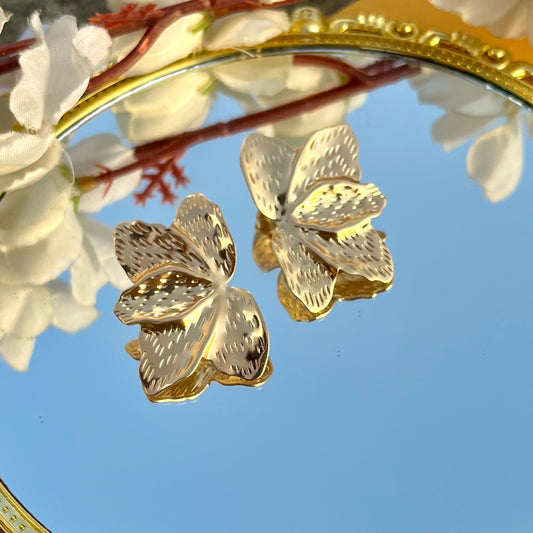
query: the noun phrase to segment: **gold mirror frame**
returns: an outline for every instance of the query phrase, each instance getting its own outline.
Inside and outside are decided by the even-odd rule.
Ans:
[[[229,62],[289,53],[325,53],[368,52],[415,60],[439,68],[464,74],[494,90],[502,93],[518,104],[533,110],[533,65],[523,61],[513,61],[509,52],[500,47],[481,42],[477,37],[461,32],[445,32],[420,28],[414,23],[390,20],[382,16],[361,14],[352,19],[335,19],[329,22],[316,9],[304,8],[297,11],[291,31],[259,46],[230,50],[206,52],[181,60],[149,74],[122,80],[82,99],[75,108],[63,117],[56,130],[57,138],[64,138],[98,114],[130,95],[175,76]],[[19,533],[24,531],[49,532],[22,504],[0,480],[0,533]]]

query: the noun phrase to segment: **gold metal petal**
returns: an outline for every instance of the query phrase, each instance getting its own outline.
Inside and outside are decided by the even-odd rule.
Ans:
[[[155,403],[174,402],[181,402],[195,399],[201,395],[215,378],[217,372],[210,361],[202,360],[199,364],[194,373],[171,386],[153,395],[148,395],[149,400]]]
[[[236,260],[236,253],[233,239],[227,227],[219,207],[201,194],[194,194],[186,197],[178,206],[172,227],[187,237],[201,254],[213,273],[222,272],[226,279],[230,279],[234,271]]]
[[[268,272],[279,267],[279,263],[272,247],[272,234],[275,228],[275,224],[269,219],[265,217],[262,213],[258,212],[256,223],[256,231],[254,237],[252,253],[254,260],[261,270]]]
[[[320,130],[311,136],[302,150],[296,162],[287,196],[288,204],[293,204],[305,198],[307,191],[315,185],[317,181],[327,178],[347,178],[351,181],[359,182],[361,173],[360,166],[357,159],[359,144],[350,127],[346,124]]]
[[[360,276],[354,276],[347,274],[344,272],[339,272],[337,279],[335,290],[335,297],[336,301],[350,301],[362,299],[369,299],[373,298],[380,293],[390,289],[392,285],[392,280],[387,283],[384,283],[380,281],[372,281]]]
[[[214,304],[220,309],[220,317],[217,322],[214,338],[207,358],[212,361],[214,367],[222,373],[231,376],[235,375],[246,380],[253,380],[259,378],[264,372],[268,358],[269,346],[269,336],[263,317],[255,300],[251,293],[241,289],[229,287],[224,294],[219,295],[220,302]]]
[[[312,230],[306,230],[301,237],[304,243],[326,262],[335,268],[344,271],[349,274],[362,276],[372,281],[380,281],[387,284],[393,279],[393,264],[391,255],[388,248],[380,234],[372,226],[368,225],[340,235],[323,233]]]
[[[302,240],[304,233],[302,229],[284,224],[280,224],[273,235],[272,246],[291,291],[298,299],[302,301],[310,313],[314,315],[322,313],[327,309],[332,299],[336,275],[336,270],[327,265],[323,260],[309,249]]]
[[[308,227],[323,231],[338,232],[357,226],[362,226],[381,213],[386,203],[386,199],[375,184],[356,184],[342,180],[332,179],[319,182],[309,193],[303,202],[296,206],[293,211],[293,215],[299,224]]]
[[[193,312],[177,323],[167,324],[159,326],[153,325],[142,325],[139,337],[139,343],[142,354],[139,372],[146,394],[152,396],[159,393],[166,388],[191,375],[196,369],[212,336],[213,328],[216,321],[215,311],[212,305],[212,300],[210,297],[203,305],[195,308]]]
[[[138,361],[140,361],[142,354],[139,343],[139,339],[134,339],[126,344],[125,347],[126,352],[134,359]]]
[[[285,276],[282,271],[279,273],[277,285],[277,291],[280,302],[288,313],[292,320],[299,322],[310,322],[327,315],[331,310],[335,302],[334,302],[333,298],[325,309],[317,313],[313,313],[306,307],[302,301],[295,296],[288,284]]]
[[[131,288],[123,292],[115,306],[114,311],[119,320],[127,325],[144,323],[149,324],[155,324],[178,320],[191,311],[198,304],[213,293],[211,281],[196,277],[170,266],[161,270],[153,272],[143,278]]]
[[[208,266],[198,253],[191,249],[183,236],[160,224],[150,224],[139,220],[131,223],[121,223],[116,226],[114,233],[114,242],[117,259],[128,276],[134,283],[148,272],[170,264],[188,271],[192,274],[207,276]]]
[[[274,369],[270,358],[268,358],[264,371],[259,377],[253,380],[249,380],[241,378],[238,376],[229,376],[220,372],[216,372],[215,377],[215,381],[223,385],[227,386],[231,386],[242,385],[252,387],[257,387],[261,386],[270,379],[273,374]]]
[[[242,171],[253,199],[260,212],[267,217],[273,220],[279,219],[280,217],[289,183],[290,169],[295,153],[294,149],[283,141],[258,134],[251,134],[245,140],[242,146],[240,159]]]

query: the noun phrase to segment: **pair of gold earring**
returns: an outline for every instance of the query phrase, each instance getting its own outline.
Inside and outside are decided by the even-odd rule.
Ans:
[[[181,201],[171,227],[139,221],[119,224],[115,230],[115,249],[118,260],[133,283],[132,287],[122,293],[115,307],[115,314],[125,325],[141,325],[139,338],[126,345],[127,353],[140,361],[139,372],[145,393],[151,401],[179,401],[198,397],[213,380],[226,385],[241,384],[255,386],[265,383],[273,371],[269,358],[269,335],[264,319],[252,294],[245,290],[227,286],[235,270],[236,254],[234,242],[218,206],[200,194],[193,194]],[[265,271],[280,266],[278,288],[290,294],[299,314],[315,318],[325,315],[350,284],[362,280],[375,285],[378,292],[391,285],[393,274],[393,263],[383,235],[372,227],[371,220],[380,214],[387,201],[376,185],[360,183],[360,168],[357,158],[358,142],[348,125],[344,124],[315,132],[300,151],[277,139],[255,134],[246,137],[241,150],[241,168],[258,212],[258,225],[262,241],[253,248],[261,257],[259,264]]]

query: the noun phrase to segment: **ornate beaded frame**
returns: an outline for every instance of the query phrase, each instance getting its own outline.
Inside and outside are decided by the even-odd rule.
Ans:
[[[412,23],[389,20],[383,16],[362,14],[353,19],[336,19],[328,22],[316,9],[304,8],[299,10],[290,32],[256,47],[201,53],[174,63],[152,73],[120,81],[82,99],[74,109],[63,117],[56,130],[57,138],[64,138],[98,114],[130,95],[175,76],[229,62],[289,53],[323,53],[368,52],[410,59],[443,69],[464,74],[493,90],[503,93],[516,103],[533,110],[533,65],[525,62],[513,61],[508,51],[482,42],[478,38],[459,32],[447,33],[436,30],[425,30]],[[0,533],[18,533],[25,531],[48,532],[46,528],[32,516],[0,480]]]

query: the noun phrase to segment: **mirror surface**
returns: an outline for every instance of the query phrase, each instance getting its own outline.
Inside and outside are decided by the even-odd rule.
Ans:
[[[248,131],[191,146],[178,161],[183,170],[165,181],[180,200],[199,192],[220,206],[237,250],[237,267],[230,285],[252,292],[268,327],[273,375],[257,388],[212,384],[198,398],[180,403],[151,403],[143,391],[136,361],[123,349],[139,330],[119,323],[112,310],[121,292],[107,282],[124,283],[109,255],[111,230],[118,223],[137,219],[169,226],[177,210],[154,184],[136,172],[116,180],[105,190],[88,180],[73,221],[53,252],[38,248],[24,257],[25,271],[6,260],[2,266],[1,324],[25,323],[22,286],[37,286],[60,256],[66,264],[57,278],[39,285],[53,295],[53,324],[78,331],[75,335],[51,326],[38,335],[27,373],[20,357],[0,366],[0,401],[3,406],[2,478],[25,505],[50,529],[59,531],[394,530],[525,530],[533,525],[530,501],[533,397],[531,346],[533,243],[530,117],[520,106],[466,79],[413,64],[401,77],[387,78],[374,91],[361,90],[312,113],[249,129],[284,139],[300,151],[313,131],[347,122],[359,141],[360,182],[377,184],[388,203],[371,224],[385,239],[394,263],[394,281],[381,287],[350,286],[326,316],[312,320],[278,295],[279,268],[264,273],[257,243],[257,212],[240,169],[239,152]],[[132,149],[157,140],[275,106],[339,84],[339,74],[325,67],[301,66],[290,55],[242,62],[180,76],[126,98],[79,129],[70,140],[72,165],[78,177],[94,173],[94,162],[114,169],[132,162]],[[24,242],[24,226],[39,232],[43,221],[32,214],[51,209],[44,198],[4,230],[4,242]],[[331,56],[367,73],[383,58],[354,54]],[[8,221],[9,196],[0,205],[0,217]],[[60,299],[68,282],[74,292]],[[74,240],[80,240],[80,251],[72,252]]]

